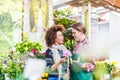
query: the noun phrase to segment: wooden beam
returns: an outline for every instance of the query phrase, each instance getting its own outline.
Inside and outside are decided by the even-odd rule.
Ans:
[[[120,8],[120,0],[114,0],[114,5]]]
[[[120,9],[120,0],[112,0],[114,1],[108,0],[101,0],[106,3],[107,3],[112,6]]]
[[[88,0],[76,0],[72,1],[67,3],[67,4],[75,7],[80,7],[78,6],[86,5],[87,6],[86,2],[87,4],[88,2]]]

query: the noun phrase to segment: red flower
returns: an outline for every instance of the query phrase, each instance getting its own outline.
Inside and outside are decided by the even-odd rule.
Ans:
[[[43,55],[46,55],[46,52],[43,52]]]
[[[35,48],[31,50],[32,53],[36,53],[37,51]]]

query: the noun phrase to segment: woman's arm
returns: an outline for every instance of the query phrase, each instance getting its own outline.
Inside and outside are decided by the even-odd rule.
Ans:
[[[61,58],[60,61],[55,64],[53,64],[51,68],[53,72],[56,68],[57,70],[57,68],[61,63],[66,62],[66,58]]]
[[[47,67],[49,67],[50,71],[52,71],[56,70],[58,66],[62,63],[66,61],[66,58],[61,58],[59,62],[58,60],[58,62],[54,64],[54,60],[52,54],[53,54],[51,50],[49,49],[47,49],[46,52],[45,59],[46,57]]]

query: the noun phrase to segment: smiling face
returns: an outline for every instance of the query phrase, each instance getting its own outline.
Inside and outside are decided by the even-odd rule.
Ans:
[[[73,28],[72,29],[72,35],[76,41],[80,41],[81,39],[81,35],[82,37],[83,33]]]
[[[57,31],[56,34],[55,44],[58,45],[63,44],[64,40],[63,33],[61,31]]]
[[[82,41],[85,37],[86,30],[85,26],[81,23],[79,22],[80,23],[76,23],[72,25],[72,35],[76,41]]]

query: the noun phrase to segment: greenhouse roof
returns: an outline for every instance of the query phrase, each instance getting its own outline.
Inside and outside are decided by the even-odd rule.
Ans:
[[[53,0],[53,3],[54,9],[61,7],[65,5],[70,5],[74,7],[85,6],[87,6],[88,1],[90,1],[92,6],[95,7],[102,7],[107,8],[111,10],[113,10],[119,12],[120,12],[120,0]]]

